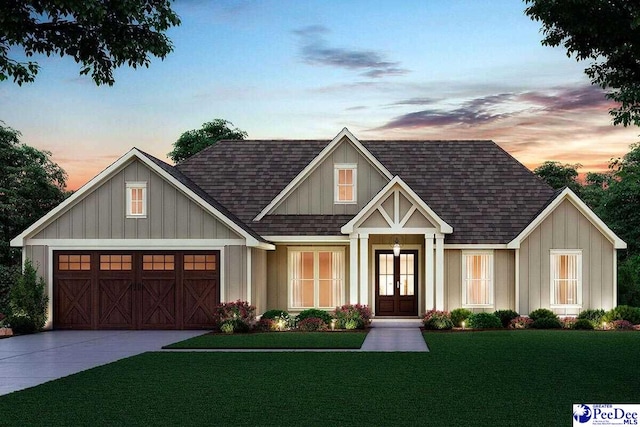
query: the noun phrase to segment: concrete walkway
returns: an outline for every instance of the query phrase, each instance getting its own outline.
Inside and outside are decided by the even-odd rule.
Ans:
[[[43,333],[0,339],[0,395],[23,389],[101,365],[148,351],[159,350],[162,346],[202,334],[205,331],[49,331]]]
[[[373,319],[372,326],[360,350],[361,351],[400,352],[428,352],[429,350],[423,338],[420,330],[421,322],[419,319],[404,320],[386,319]]]

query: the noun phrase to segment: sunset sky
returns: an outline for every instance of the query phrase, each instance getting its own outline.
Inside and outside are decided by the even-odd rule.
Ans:
[[[584,164],[582,171],[605,170],[610,158],[625,154],[630,144],[638,141],[639,128],[613,127],[608,111],[611,106],[599,89],[591,86],[583,71],[588,65],[567,57],[564,49],[541,46],[540,24],[524,16],[525,3],[513,0],[469,1],[349,1],[249,0],[227,1],[183,0],[173,4],[183,23],[167,33],[174,43],[174,52],[164,61],[154,60],[149,69],[118,69],[115,86],[96,86],[90,77],[79,76],[80,67],[70,58],[37,58],[41,67],[35,83],[18,86],[10,81],[0,82],[0,121],[22,132],[22,142],[52,152],[54,160],[69,173],[69,189],[78,188],[134,146],[164,159],[181,133],[216,118],[228,119],[254,139],[332,139],[345,125],[360,139],[492,139],[531,169],[545,160]]]

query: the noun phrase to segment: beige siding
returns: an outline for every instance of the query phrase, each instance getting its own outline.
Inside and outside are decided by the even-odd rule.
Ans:
[[[357,214],[389,180],[361,154],[346,138],[334,150],[304,181],[276,207],[274,214]],[[357,164],[357,204],[334,204],[334,164]]]
[[[247,301],[247,253],[246,246],[234,245],[225,247],[224,274],[224,285],[223,299],[228,302],[239,300]]]
[[[256,313],[261,314],[266,311],[267,303],[267,251],[255,248],[251,248],[251,274],[252,304],[256,306]]]
[[[492,312],[496,310],[515,308],[515,250],[493,250],[494,294],[494,302],[493,306],[484,308],[473,308],[472,311],[487,311]],[[445,304],[445,310],[451,310],[462,307],[462,250],[445,250],[445,268],[444,272]]]
[[[39,246],[28,246],[24,247],[24,252],[26,259],[30,259],[32,263],[37,272],[37,274],[45,279],[45,281],[49,286],[49,278],[47,273],[50,267],[49,263],[48,254],[48,246],[37,245]]]
[[[322,245],[313,245],[305,244],[303,245],[277,245],[276,250],[267,252],[267,309],[280,309],[285,310],[289,307],[288,292],[288,247],[320,247],[325,246],[334,247],[341,246],[336,244]],[[344,278],[345,282],[343,299],[345,303],[348,301],[349,289],[350,268],[349,263],[349,245],[345,246],[345,269]]]
[[[38,239],[164,239],[237,239],[241,237],[194,202],[168,182],[147,167],[142,162],[135,160],[94,191],[78,202],[44,229],[32,237]],[[125,185],[126,181],[147,181],[148,218],[126,218],[125,209]]]
[[[582,309],[595,308],[610,309],[614,304],[613,262],[615,250],[612,243],[569,201],[565,200],[521,243],[519,259],[520,279],[519,305],[521,313],[525,314],[538,308],[550,306],[550,250],[555,249],[582,249]],[[558,309],[558,314],[576,314],[577,310],[563,312]]]

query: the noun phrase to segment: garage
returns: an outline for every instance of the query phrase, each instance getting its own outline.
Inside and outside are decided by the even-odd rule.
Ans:
[[[57,329],[195,329],[212,327],[214,307],[220,302],[220,251],[53,251],[53,326]]]

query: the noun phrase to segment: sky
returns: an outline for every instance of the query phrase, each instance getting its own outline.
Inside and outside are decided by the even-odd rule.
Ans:
[[[52,153],[52,159],[68,172],[68,189],[77,189],[134,146],[165,160],[180,134],[217,118],[227,119],[254,139],[331,139],[345,126],[359,139],[491,139],[531,169],[548,160],[582,164],[581,172],[606,170],[610,159],[624,155],[640,133],[637,127],[613,127],[608,110],[613,107],[599,88],[592,86],[583,71],[589,64],[568,58],[564,49],[541,46],[541,25],[524,15],[525,2],[502,0],[357,1],[319,0],[178,0],[173,6],[183,23],[167,32],[175,49],[164,61],[154,58],[149,68],[119,68],[115,73],[115,86],[97,86],[89,76],[79,76],[80,66],[69,58],[36,58],[41,68],[34,83],[18,86],[10,80],[0,83],[0,121],[22,133],[21,142]]]

